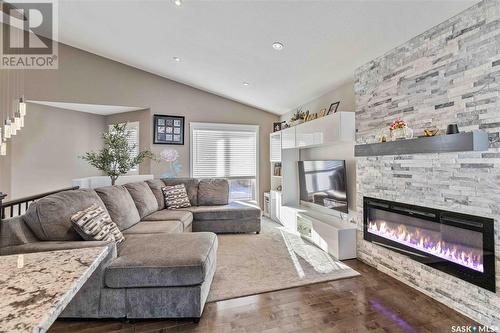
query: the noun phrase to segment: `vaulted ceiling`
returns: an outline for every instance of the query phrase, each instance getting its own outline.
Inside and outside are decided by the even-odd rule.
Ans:
[[[352,79],[353,71],[363,64],[473,5],[477,1],[419,1],[415,0],[399,1],[391,0],[335,1],[183,1],[179,7],[171,0],[145,1],[114,1],[60,0],[59,5],[59,41],[182,83],[278,114],[282,114]],[[272,45],[276,40],[285,46],[279,52]]]

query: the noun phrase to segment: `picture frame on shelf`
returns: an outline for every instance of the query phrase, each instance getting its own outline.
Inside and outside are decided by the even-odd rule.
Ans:
[[[329,114],[336,113],[338,110],[338,106],[339,108],[340,101],[336,102],[335,102],[331,104],[326,115],[331,115]]]
[[[283,123],[285,122],[274,122],[273,125],[273,132],[277,132],[282,130],[283,129]]]
[[[162,115],[156,114],[153,117],[153,125],[154,129],[153,134],[153,143],[156,144],[179,145],[184,145],[185,123],[185,116]]]

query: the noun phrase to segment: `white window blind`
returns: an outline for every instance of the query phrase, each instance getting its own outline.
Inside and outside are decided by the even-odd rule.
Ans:
[[[193,129],[192,155],[193,161],[193,177],[198,178],[216,177],[231,178],[256,178],[256,156],[257,152],[256,141],[256,132],[232,130],[200,129]]]

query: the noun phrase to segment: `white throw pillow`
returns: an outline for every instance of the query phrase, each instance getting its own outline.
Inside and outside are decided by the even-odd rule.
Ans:
[[[118,227],[111,219],[108,213],[101,207],[93,203],[91,206],[74,214],[71,218],[72,223],[74,228],[84,240],[95,241],[112,241],[118,243],[122,242],[125,239]]]
[[[166,208],[172,210],[174,209],[190,207],[191,206],[187,192],[184,184],[180,184],[178,185],[162,187],[162,191],[164,196]]]

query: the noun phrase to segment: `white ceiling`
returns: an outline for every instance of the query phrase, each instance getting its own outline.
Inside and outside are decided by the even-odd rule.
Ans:
[[[29,103],[47,106],[63,109],[94,114],[103,115],[103,116],[126,112],[142,110],[147,109],[144,107],[135,107],[125,106],[105,105],[89,104],[75,103],[57,102],[47,101],[42,101],[28,100],[27,102]]]
[[[282,114],[331,90],[346,80],[352,79],[353,71],[358,67],[471,6],[477,1],[410,0],[318,1],[185,1],[179,8],[171,0],[129,1],[61,0],[59,4],[59,38],[62,42],[177,81],[275,113]],[[282,51],[275,51],[271,46],[274,41],[282,41],[286,45]],[[181,57],[181,62],[174,61],[173,57]]]

